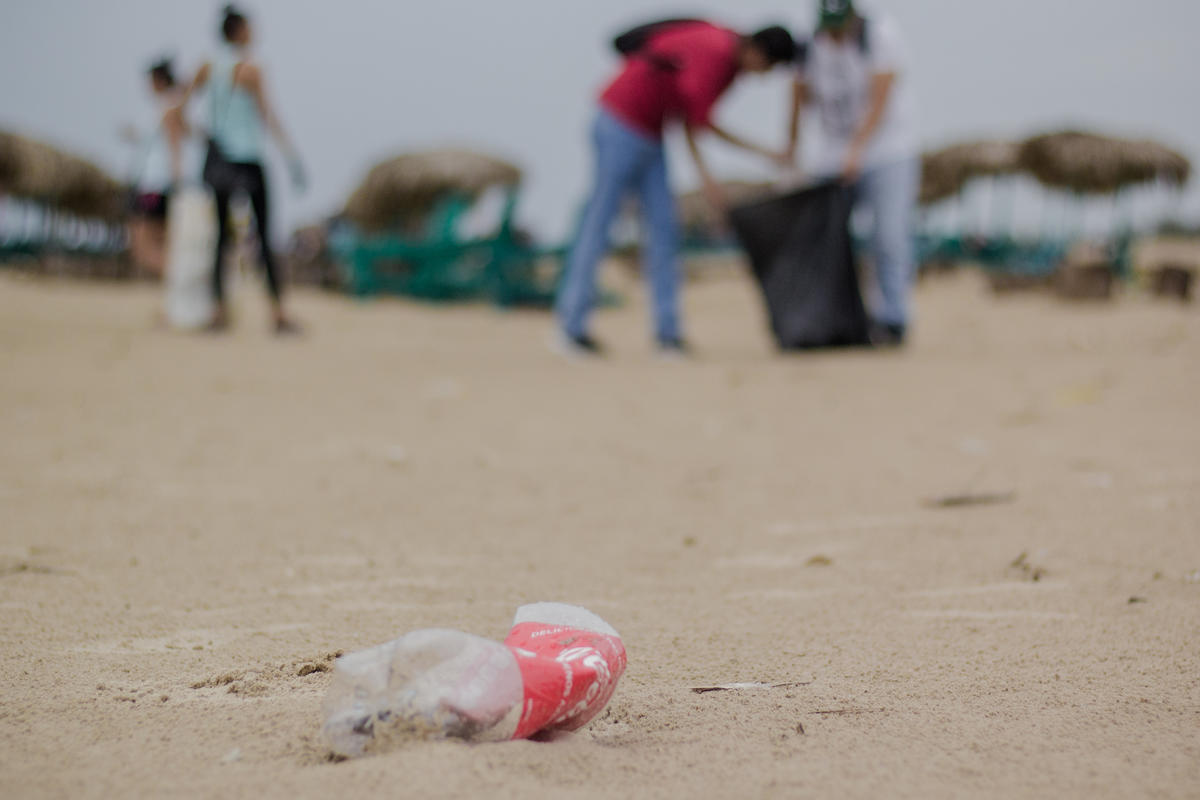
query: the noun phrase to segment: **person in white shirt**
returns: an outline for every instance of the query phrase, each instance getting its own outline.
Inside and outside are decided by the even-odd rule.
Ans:
[[[125,136],[137,146],[139,167],[134,177],[134,193],[129,226],[131,256],[139,267],[156,276],[164,274],[166,258],[166,234],[167,208],[172,189],[179,185],[184,175],[184,154],[188,127],[178,105],[181,94],[169,59],[163,59],[148,70],[149,82],[154,101],[154,119],[149,134],[142,134],[132,127],[126,129]]]
[[[920,177],[913,104],[906,72],[906,54],[902,35],[894,21],[884,15],[863,16],[851,0],[819,0],[819,28],[799,63],[794,86],[787,155],[792,160],[798,153],[801,113],[808,106],[815,111],[817,124],[814,161],[806,170],[815,177],[842,180],[855,185],[859,201],[868,208],[874,220],[870,247],[881,303],[872,312],[872,342],[881,345],[902,345],[909,325],[909,298],[915,267],[914,220]]]

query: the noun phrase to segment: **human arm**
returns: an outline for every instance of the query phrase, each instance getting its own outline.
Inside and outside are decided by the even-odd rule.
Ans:
[[[781,165],[790,165],[792,160],[787,153],[780,153],[765,147],[757,145],[714,124],[710,124],[708,128],[716,137],[733,146],[764,157]]]
[[[196,74],[185,89],[179,104],[180,109],[185,108],[193,95],[203,89],[207,84],[211,76],[211,64],[206,62],[198,69]]]
[[[245,64],[238,70],[237,81],[249,91],[254,99],[261,115],[280,148],[289,159],[294,158],[296,153],[292,143],[288,135],[274,109],[273,105],[269,99],[261,69],[256,64]]]
[[[698,134],[705,128],[687,123],[684,128],[687,144],[701,180],[703,194],[711,206],[720,214],[724,214],[727,208],[727,203],[723,192],[709,170],[698,143]]]
[[[787,145],[785,149],[785,156],[790,164],[794,164],[799,152],[802,108],[807,104],[809,92],[807,83],[801,77],[797,76],[792,83],[791,103],[787,135]]]
[[[695,33],[696,41],[680,53],[681,70],[674,76],[680,111],[684,121],[694,134],[706,128],[725,143],[781,164],[784,160],[782,153],[755,143],[716,124],[712,118],[714,107],[735,81],[740,72],[739,62],[743,39],[733,32],[712,27]]]
[[[247,63],[240,67],[236,76],[236,81],[251,93],[262,117],[287,160],[294,184],[301,189],[306,182],[302,165],[298,154],[279,117],[275,112],[274,107],[268,96],[262,71],[257,65]]]
[[[174,185],[181,184],[183,176],[183,143],[188,133],[188,126],[180,108],[173,108],[164,113],[163,124],[168,146],[172,179]]]
[[[843,169],[843,178],[848,181],[856,180],[861,172],[865,153],[867,148],[874,137],[883,121],[887,107],[897,76],[896,72],[876,73],[872,78],[869,90],[868,107],[867,113],[858,127],[848,149]]]

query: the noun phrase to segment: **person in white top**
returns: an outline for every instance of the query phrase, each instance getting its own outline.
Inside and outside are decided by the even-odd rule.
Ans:
[[[175,78],[170,60],[163,59],[148,70],[148,77],[155,104],[155,117],[150,132],[144,136],[131,129],[128,135],[137,143],[139,152],[134,194],[129,227],[131,256],[139,267],[155,275],[162,275],[165,267],[167,206],[172,188],[179,184],[184,172],[184,148],[188,127],[178,107],[181,94]]]
[[[902,345],[909,325],[909,298],[915,267],[914,218],[921,174],[914,124],[914,111],[903,36],[892,19],[884,15],[863,15],[851,0],[819,0],[818,30],[800,61],[794,85],[787,154],[794,161],[798,150],[802,109],[811,106],[816,116],[815,156],[807,171],[817,178],[838,179],[854,184],[861,204],[867,206],[874,220],[870,246],[881,303],[873,309],[872,342],[883,345]]]

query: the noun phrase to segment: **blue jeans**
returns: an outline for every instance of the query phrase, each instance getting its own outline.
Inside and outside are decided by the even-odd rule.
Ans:
[[[909,320],[909,298],[916,265],[914,227],[920,176],[920,163],[916,157],[866,170],[857,186],[858,202],[870,210],[873,225],[870,240],[870,247],[882,305],[873,311],[874,320],[885,324],[905,326]]]
[[[611,228],[627,195],[637,194],[648,238],[645,244],[645,271],[651,287],[656,335],[660,341],[680,339],[678,300],[679,286],[678,254],[679,236],[674,197],[669,187],[666,156],[663,142],[638,132],[605,110],[601,110],[593,128],[595,159],[594,187],[568,260],[557,298],[557,312],[560,324],[567,335],[576,337],[588,334],[588,317],[595,305],[597,267],[609,249]]]

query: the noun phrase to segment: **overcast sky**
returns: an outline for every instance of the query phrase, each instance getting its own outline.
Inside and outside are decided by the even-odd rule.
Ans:
[[[274,171],[281,210],[276,235],[336,210],[372,162],[399,151],[451,144],[475,147],[513,159],[528,171],[528,183],[521,214],[524,222],[548,238],[563,236],[587,187],[589,166],[586,134],[596,92],[617,66],[608,41],[614,32],[653,17],[703,14],[745,29],[776,20],[803,31],[812,27],[814,0],[669,0],[507,0],[248,0],[244,5],[259,29],[259,52],[280,109],[309,166],[311,186],[302,198],[288,194],[282,168]],[[1158,137],[1200,162],[1200,91],[1196,87],[1200,1],[1184,0],[875,0],[899,20],[909,39],[913,60],[910,76],[921,107],[920,132],[927,146],[973,136],[1020,136],[1069,124],[1117,134]],[[219,4],[192,0],[0,0],[0,125],[52,140],[125,174],[133,159],[116,134],[123,122],[144,122],[149,104],[141,74],[154,55],[174,53],[182,72],[190,72],[215,46]],[[718,119],[734,130],[782,144],[787,84],[783,75],[743,81],[721,106]],[[730,154],[715,142],[708,148],[724,177],[757,176],[757,163]],[[694,177],[677,146],[673,158],[676,183],[685,187]],[[1200,192],[1193,189],[1185,199],[1188,217],[1200,221]]]

